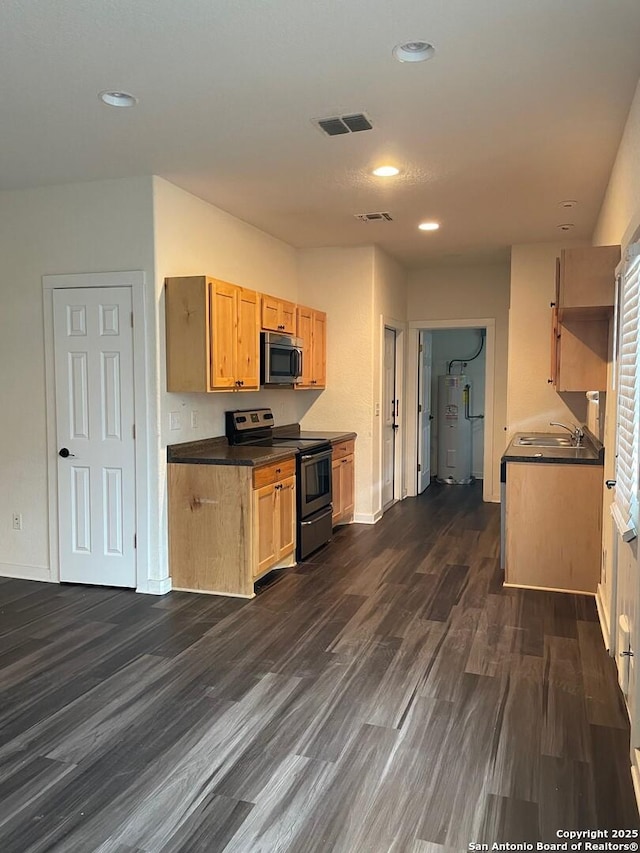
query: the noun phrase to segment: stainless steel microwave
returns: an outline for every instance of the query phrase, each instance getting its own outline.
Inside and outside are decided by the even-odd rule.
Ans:
[[[298,382],[302,376],[303,352],[301,339],[285,334],[270,332],[261,332],[261,385],[277,385],[294,384]]]

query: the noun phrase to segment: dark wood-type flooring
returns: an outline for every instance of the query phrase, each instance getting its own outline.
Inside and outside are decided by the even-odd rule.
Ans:
[[[252,602],[176,592],[160,599],[123,591],[0,580],[0,853],[64,852],[307,853],[442,853],[465,850],[471,842],[555,840],[556,829],[639,828],[628,764],[628,728],[613,664],[604,649],[593,600],[586,597],[502,589],[499,562],[499,506],[481,504],[479,487],[433,487],[423,496],[394,506],[375,527],[356,525],[338,530],[333,543],[302,566],[273,575]]]

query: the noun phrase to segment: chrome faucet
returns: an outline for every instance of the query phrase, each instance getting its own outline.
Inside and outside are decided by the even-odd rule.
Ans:
[[[574,445],[578,447],[582,446],[582,444],[584,437],[584,432],[581,426],[574,424],[570,427],[562,423],[556,422],[550,422],[549,425],[562,427],[571,433],[572,435]]]

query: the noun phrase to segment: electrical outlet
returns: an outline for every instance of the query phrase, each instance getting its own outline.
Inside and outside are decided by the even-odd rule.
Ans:
[[[23,530],[23,522],[21,513],[13,513],[12,519],[12,523],[13,529],[18,530]]]
[[[198,415],[198,411],[196,410],[192,410],[191,413],[191,428],[193,429],[197,429],[198,427],[198,422],[199,420]]]
[[[170,412],[169,425],[170,430],[181,430],[181,417],[179,412]]]

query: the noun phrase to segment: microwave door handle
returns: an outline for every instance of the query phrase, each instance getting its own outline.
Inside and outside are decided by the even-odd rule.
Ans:
[[[292,350],[293,360],[293,375],[295,379],[300,379],[302,371],[301,368],[301,353],[296,349]]]

